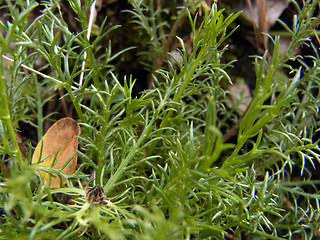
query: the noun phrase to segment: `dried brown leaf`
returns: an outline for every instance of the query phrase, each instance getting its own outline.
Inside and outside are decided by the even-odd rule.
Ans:
[[[77,136],[81,133],[80,127],[76,121],[69,117],[58,120],[54,125],[53,124],[39,142],[35,150],[32,158],[32,162],[43,166],[51,167],[55,169],[61,168],[69,161],[67,165],[61,170],[62,173],[70,175],[74,173],[76,168],[77,162],[77,156],[76,151],[78,148],[78,140]],[[41,179],[45,182],[51,187],[58,187],[65,184],[66,180],[63,178],[59,178],[56,173],[52,175],[48,173],[43,171],[39,171]],[[51,165],[55,162],[54,166]],[[42,162],[41,159],[45,159]],[[70,160],[71,156],[73,158]]]

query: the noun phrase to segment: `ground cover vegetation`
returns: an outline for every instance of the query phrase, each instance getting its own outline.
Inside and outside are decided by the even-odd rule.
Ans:
[[[320,235],[319,219],[320,213],[319,90],[319,41],[317,28],[319,24],[319,1],[288,1],[284,18],[278,21],[276,27],[263,34],[254,34],[257,45],[247,42],[245,49],[240,36],[253,34],[252,26],[244,26],[240,21],[242,12],[230,7],[226,1],[154,1],[150,0],[108,1],[35,1],[1,1],[0,42],[0,239],[314,239]],[[33,151],[51,124],[66,116],[75,119],[81,127],[81,133],[78,137],[78,161],[75,172],[69,174],[49,166],[42,166],[32,159]],[[65,180],[66,184],[51,188],[39,175],[40,170]],[[250,53],[249,64],[241,66],[243,51]],[[101,197],[99,201],[92,200],[97,192]],[[283,38],[288,40],[286,47],[281,46]],[[244,85],[249,91],[239,91]]]

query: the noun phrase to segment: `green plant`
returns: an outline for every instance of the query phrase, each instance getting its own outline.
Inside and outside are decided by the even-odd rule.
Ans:
[[[228,237],[251,239],[288,239],[297,238],[311,239],[319,235],[319,180],[313,179],[307,164],[315,167],[320,163],[318,130],[319,90],[319,52],[308,37],[320,21],[312,15],[317,5],[317,1],[307,1],[303,7],[292,1],[297,10],[292,29],[282,22],[291,35],[292,43],[284,55],[280,56],[279,37],[271,38],[274,48],[269,60],[268,52],[255,58],[256,83],[251,103],[242,119],[227,107],[227,91],[222,86],[233,82],[227,72],[232,63],[223,63],[223,55],[228,49],[227,40],[237,28],[234,23],[240,12],[227,16],[213,4],[211,8],[203,8],[204,16],[192,14],[187,5],[179,10],[179,17],[188,16],[192,33],[191,52],[182,39],[178,36],[180,60],[168,55],[169,47],[161,42],[167,24],[153,9],[152,1],[131,0],[132,9],[128,10],[140,27],[137,31],[146,31],[152,66],[149,70],[153,77],[153,87],[133,97],[135,80],[129,75],[120,80],[112,62],[132,47],[112,53],[111,44],[104,45],[105,37],[120,26],[114,26],[105,31],[107,19],[103,21],[98,33],[89,42],[86,31],[91,1],[85,1],[82,7],[79,1],[71,0],[69,4],[82,30],[74,34],[64,19],[59,1],[49,1],[38,4],[34,1],[7,1],[3,8],[11,13],[7,23],[1,22],[0,26],[5,34],[0,35],[0,55],[14,60],[10,66],[0,57],[1,180],[0,184],[1,238],[62,239],[221,239]],[[21,155],[16,135],[21,121],[36,127],[39,140],[43,133],[43,123],[54,116],[55,112],[45,113],[46,103],[58,101],[55,96],[57,88],[63,94],[59,101],[66,101],[74,107],[82,132],[79,138],[79,164],[74,175],[59,174],[67,179],[67,186],[53,189],[38,183],[37,172],[41,167],[30,162],[33,148],[29,143],[29,155]],[[100,185],[111,199],[106,206],[92,205],[87,201],[84,182],[90,182],[90,173],[94,174],[94,185]],[[293,54],[293,49],[303,44],[313,50],[309,65]],[[222,129],[230,129],[238,126],[237,141],[224,143]],[[42,13],[29,23],[27,16],[37,9]],[[290,70],[290,76],[276,77],[284,68]],[[298,180],[293,179],[293,169],[298,169],[301,174]],[[158,67],[155,60],[163,57],[165,63]],[[287,64],[288,59],[295,61],[298,67]],[[37,69],[36,62],[42,60],[41,66]],[[79,81],[82,72],[84,81]]]

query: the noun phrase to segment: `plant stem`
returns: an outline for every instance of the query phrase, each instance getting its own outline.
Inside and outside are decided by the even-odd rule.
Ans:
[[[140,137],[136,143],[135,143],[130,152],[124,160],[122,161],[121,162],[117,170],[114,175],[111,176],[109,180],[104,187],[105,192],[109,192],[113,188],[115,184],[120,178],[123,173],[126,169],[126,167],[133,158],[138,150],[139,150],[142,144],[147,137],[150,133],[152,129],[153,125],[157,118],[158,114],[155,114],[151,120],[148,124],[144,129]]]
[[[13,152],[14,153],[16,158],[17,158],[20,169],[21,171],[23,168],[23,162],[22,155],[20,151],[19,146],[17,142],[16,135],[13,125],[11,117],[9,108],[9,104],[7,100],[8,99],[6,91],[7,91],[6,83],[4,77],[3,66],[3,62],[2,57],[0,57],[0,108],[1,106],[0,113],[0,118],[4,120],[6,123],[11,139],[12,140],[14,149]],[[3,56],[2,55],[2,48],[0,48],[0,56]]]

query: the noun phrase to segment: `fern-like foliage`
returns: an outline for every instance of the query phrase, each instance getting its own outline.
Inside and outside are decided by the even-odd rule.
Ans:
[[[162,42],[171,34],[165,30],[169,23],[162,19],[164,11],[157,10],[152,1],[130,0],[132,8],[127,10],[136,26],[147,34],[144,44],[151,47],[147,52],[151,58],[153,87],[136,95],[134,91],[135,80],[129,75],[120,80],[112,62],[132,47],[113,53],[110,44],[101,52],[105,37],[120,26],[106,28],[107,18],[94,38],[89,42],[86,36],[88,13],[92,2],[71,0],[70,7],[82,30],[73,32],[62,14],[59,1],[47,1],[39,4],[35,1],[7,1],[3,8],[12,14],[7,22],[1,22],[0,27],[5,34],[0,35],[0,133],[1,137],[0,154],[0,237],[6,239],[220,239],[228,238],[247,239],[311,239],[319,236],[319,182],[312,174],[312,168],[319,168],[320,158],[318,123],[319,99],[319,54],[309,37],[319,22],[318,18],[312,17],[317,5],[316,1],[306,1],[303,7],[292,1],[298,13],[291,28],[281,22],[293,39],[284,55],[280,56],[279,37],[271,38],[273,50],[255,58],[253,66],[256,76],[256,83],[251,103],[242,118],[229,109],[225,84],[232,84],[232,79],[227,72],[233,63],[224,61],[223,56],[228,50],[227,40],[237,29],[234,23],[240,13],[227,15],[215,5],[202,9],[203,15],[197,14],[200,5],[190,3],[177,10],[179,18],[185,16],[189,21],[192,40],[189,48],[183,38],[177,37],[179,58],[168,52],[168,45]],[[36,173],[42,167],[31,163],[33,147],[29,143],[27,155],[22,155],[16,134],[22,121],[36,128],[39,140],[44,133],[43,123],[59,111],[46,112],[47,104],[56,100],[73,106],[82,130],[79,140],[79,161],[76,172],[72,175],[56,174],[67,179],[67,187],[52,189],[39,182]],[[109,198],[107,205],[92,205],[86,197],[86,183],[91,181],[94,174],[93,185],[101,185]],[[313,50],[308,64],[292,53],[301,43]],[[238,130],[236,142],[225,142],[223,133],[233,127]],[[30,23],[26,17],[38,7],[42,13]],[[168,65],[155,64],[160,56]],[[10,67],[3,57],[14,59]],[[289,76],[281,74],[283,69],[289,69]],[[297,67],[287,64],[289,59],[295,62]],[[293,172],[299,172],[299,179],[294,178]],[[79,82],[81,71],[85,77]]]

